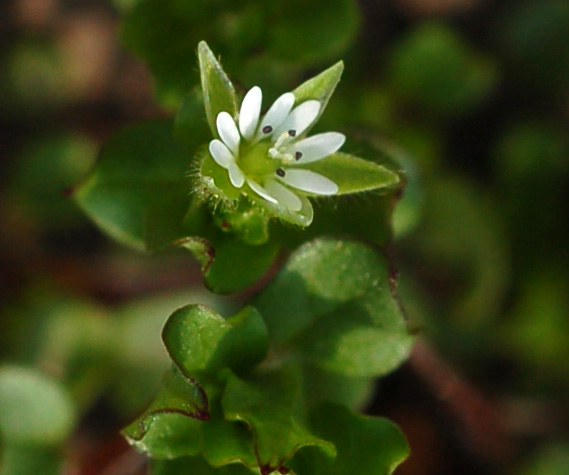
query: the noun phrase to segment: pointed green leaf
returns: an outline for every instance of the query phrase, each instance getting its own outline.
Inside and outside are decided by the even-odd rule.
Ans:
[[[399,175],[385,167],[376,163],[362,159],[352,155],[340,152],[336,152],[325,159],[306,165],[301,168],[306,168],[321,174],[335,182],[339,188],[338,194],[344,194],[368,191],[384,188],[397,186],[401,181]]]
[[[163,341],[171,358],[185,374],[191,375],[197,372],[207,372],[214,375],[224,368],[229,368],[240,373],[249,369],[265,358],[268,348],[266,327],[259,313],[253,307],[247,307],[238,314],[231,318],[225,319],[211,309],[201,305],[189,305],[174,312],[167,321],[162,334]]]
[[[333,442],[337,450],[337,458],[332,460],[313,450],[301,452],[298,456],[293,459],[290,465],[299,474],[309,473],[313,475],[344,475],[350,473],[373,475],[391,475],[396,468],[409,454],[409,448],[405,439],[399,428],[385,418],[362,416],[352,412],[343,406],[327,404],[312,411],[311,416],[312,428],[322,437]]]
[[[394,294],[389,262],[381,253],[360,243],[327,239],[313,241],[298,249],[277,277],[255,300],[255,305],[263,314],[272,339],[283,345],[294,347],[298,353],[324,368],[352,377],[378,376],[394,369],[406,359],[413,341],[406,327],[406,323]]]
[[[255,448],[261,473],[267,474],[284,466],[285,462],[294,455],[297,450],[306,446],[316,446],[329,456],[333,456],[335,452],[334,446],[325,440],[318,438],[294,415],[299,389],[298,373],[290,367],[279,370],[260,374],[243,380],[233,375],[229,377],[222,399],[223,409],[226,419],[245,422],[249,427],[254,435]]]
[[[295,105],[310,100],[317,100],[322,104],[318,115],[313,124],[317,122],[325,109],[341,77],[344,67],[343,61],[340,61],[335,64],[321,73],[305,82],[292,91],[295,97]],[[309,127],[307,131],[311,129]]]
[[[206,115],[212,133],[215,137],[219,138],[216,125],[216,119],[218,114],[223,111],[227,112],[235,119],[237,118],[238,108],[236,94],[233,85],[205,41],[201,41],[198,46],[198,56],[203,97]]]
[[[190,205],[190,184],[187,178],[188,168],[192,158],[192,151],[182,146],[173,139],[171,120],[154,120],[126,127],[115,133],[106,144],[92,173],[74,192],[74,199],[102,230],[121,242],[139,249],[154,249],[165,245],[188,234],[182,223]]]

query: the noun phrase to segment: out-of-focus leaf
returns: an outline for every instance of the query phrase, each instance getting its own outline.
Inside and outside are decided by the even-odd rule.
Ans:
[[[173,241],[187,235],[183,220],[190,206],[190,186],[186,177],[193,151],[183,147],[173,139],[171,120],[156,120],[127,127],[114,134],[103,149],[100,158],[89,177],[74,191],[74,198],[83,210],[106,232],[119,241],[140,249],[155,249],[169,244]]]
[[[508,255],[509,249],[499,217],[489,197],[483,196],[469,183],[456,177],[449,177],[442,179],[432,180],[426,190],[425,210],[423,220],[415,231],[413,243],[430,267],[437,270],[440,279],[450,276],[459,277],[459,284],[455,286],[446,303],[447,307],[446,313],[455,325],[472,330],[479,328],[496,317],[504,297],[510,273]],[[462,350],[468,348],[458,339],[446,338],[448,344],[462,346]],[[457,327],[450,331],[455,332]]]
[[[565,88],[569,77],[569,6],[567,2],[556,0],[543,0],[538,2],[534,1],[528,1],[518,2],[505,12],[503,19],[496,24],[495,36],[502,51],[512,68],[512,79],[516,82],[520,81],[525,85],[530,84],[542,91],[556,90]]]
[[[27,145],[22,152],[11,175],[10,189],[8,193],[9,203],[13,205],[22,219],[31,219],[43,226],[60,228],[84,223],[76,209],[68,198],[64,196],[64,192],[82,178],[94,162],[96,151],[96,145],[87,137],[79,135],[70,134],[43,137]]]
[[[316,446],[329,456],[333,456],[335,452],[333,445],[326,441],[315,436],[294,414],[295,405],[299,394],[298,374],[291,368],[284,369],[251,376],[247,379],[241,379],[233,375],[229,377],[222,399],[223,409],[226,419],[245,422],[249,427],[254,435],[255,450],[262,473],[270,473],[281,468],[288,459],[293,456],[298,449],[305,446]]]
[[[328,0],[325,5],[317,1],[285,0],[278,2],[272,2],[270,6],[271,14],[275,21],[268,30],[269,38],[266,46],[277,56],[293,61],[298,61],[309,64],[328,59],[343,53],[354,39],[356,34],[359,22],[359,13],[357,3],[352,0]]]
[[[409,447],[401,431],[391,422],[384,418],[363,416],[354,413],[339,405],[328,404],[315,409],[311,415],[312,426],[319,435],[333,442],[337,450],[337,457],[332,460],[313,450],[302,452],[292,460],[291,465],[297,474],[309,473],[315,475],[344,475],[348,473],[363,473],[371,475],[390,475],[396,468],[409,454]]]
[[[75,408],[71,399],[65,390],[52,379],[34,370],[21,367],[5,366],[0,371],[0,430],[4,439],[13,444],[55,446],[61,443],[67,438],[75,423]]]
[[[453,30],[443,25],[427,23],[419,26],[414,30],[394,49],[390,67],[390,75],[392,87],[403,99],[417,103],[443,115],[454,116],[466,113],[479,105],[486,99],[497,83],[498,73],[496,65],[488,58],[475,51]]]
[[[532,455],[527,463],[523,465],[519,472],[520,475],[569,475],[569,445],[566,441],[550,444],[538,449],[536,453]]]
[[[2,450],[0,458],[0,468],[2,475],[26,475],[31,474],[54,475],[61,475],[64,466],[62,450],[57,448],[33,445],[20,445],[7,442],[2,444]]]
[[[387,373],[399,365],[407,356],[413,340],[409,334],[399,306],[393,294],[389,265],[385,257],[371,248],[357,242],[330,240],[316,240],[298,249],[278,276],[258,297],[254,302],[265,318],[271,338],[279,344],[292,347],[300,354],[327,369],[352,377],[376,376]]]

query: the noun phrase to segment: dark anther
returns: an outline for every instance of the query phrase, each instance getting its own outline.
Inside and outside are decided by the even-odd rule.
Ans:
[[[276,174],[281,177],[284,177],[285,176],[285,172],[282,168],[278,168],[276,171]]]
[[[272,126],[268,125],[262,128],[262,132],[266,134],[271,133],[273,129]]]
[[[292,137],[295,137],[296,135],[296,130],[292,129],[288,130],[288,134]]]
[[[295,154],[295,159],[298,160],[302,157],[302,152],[298,151],[296,151]]]

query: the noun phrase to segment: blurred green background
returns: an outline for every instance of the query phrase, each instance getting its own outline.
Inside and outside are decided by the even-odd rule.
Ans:
[[[226,314],[251,293],[223,298],[207,293],[200,283],[199,266],[183,251],[144,257],[107,240],[76,208],[68,197],[71,188],[85,177],[107,135],[119,126],[139,119],[172,115],[198,80],[195,53],[198,40],[207,40],[237,84],[247,88],[258,85],[272,98],[339,59],[346,61],[345,75],[320,123],[321,128],[345,132],[350,150],[391,150],[408,183],[394,214],[394,241],[388,250],[399,272],[399,293],[412,326],[420,336],[410,362],[380,382],[369,412],[393,418],[408,436],[412,454],[396,474],[487,474],[560,475],[569,473],[569,264],[567,199],[569,179],[569,3],[564,0],[102,0],[14,0],[0,16],[0,358],[0,444],[5,473],[127,474],[144,473],[144,460],[129,449],[117,432],[150,402],[168,360],[159,338],[162,324],[172,310],[186,303],[207,303]]]

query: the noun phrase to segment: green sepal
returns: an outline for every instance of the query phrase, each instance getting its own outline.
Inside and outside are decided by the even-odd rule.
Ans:
[[[302,447],[311,446],[317,447],[329,457],[336,455],[333,444],[314,435],[304,423],[294,414],[299,394],[299,375],[297,370],[290,366],[268,372],[260,372],[245,379],[241,379],[234,375],[229,376],[222,400],[222,405],[226,420],[245,422],[253,434],[255,451],[261,473],[266,474],[284,468],[284,464]]]
[[[235,210],[230,207],[219,207],[214,213],[214,221],[221,230],[226,233],[232,233],[239,237],[245,243],[254,246],[265,244],[269,239],[269,217],[264,211],[247,200],[241,200]]]
[[[324,71],[310,79],[309,79],[292,91],[295,97],[295,104],[297,105],[309,100],[318,100],[321,105],[319,113],[312,124],[315,124],[324,111],[341,77],[344,67],[343,61],[339,61]],[[308,127],[304,133],[305,136],[312,127]]]
[[[401,179],[398,174],[381,165],[346,153],[337,152],[324,159],[298,168],[306,168],[321,174],[335,182],[339,188],[337,195],[376,190],[382,188],[394,187],[400,184]]]
[[[287,264],[274,280],[257,298],[254,303],[263,315],[269,331],[270,338],[278,344],[292,349],[300,355],[325,369],[351,377],[369,377],[382,375],[396,368],[408,355],[413,341],[394,293],[390,264],[384,256],[372,248],[357,242],[320,239],[311,242],[301,247],[292,255]]]
[[[204,103],[207,120],[213,135],[218,139],[219,136],[216,125],[216,119],[218,114],[223,111],[227,112],[236,120],[238,113],[237,97],[233,85],[205,41],[201,41],[198,46],[198,58],[200,70],[201,83]]]
[[[290,463],[295,473],[317,475],[344,475],[350,473],[359,473],[371,475],[389,475],[409,456],[409,448],[404,436],[396,425],[384,418],[359,415],[342,406],[334,404],[325,404],[313,410],[310,415],[311,426],[316,433],[322,437],[333,442],[337,450],[337,457],[333,460],[314,450],[301,452]]]

